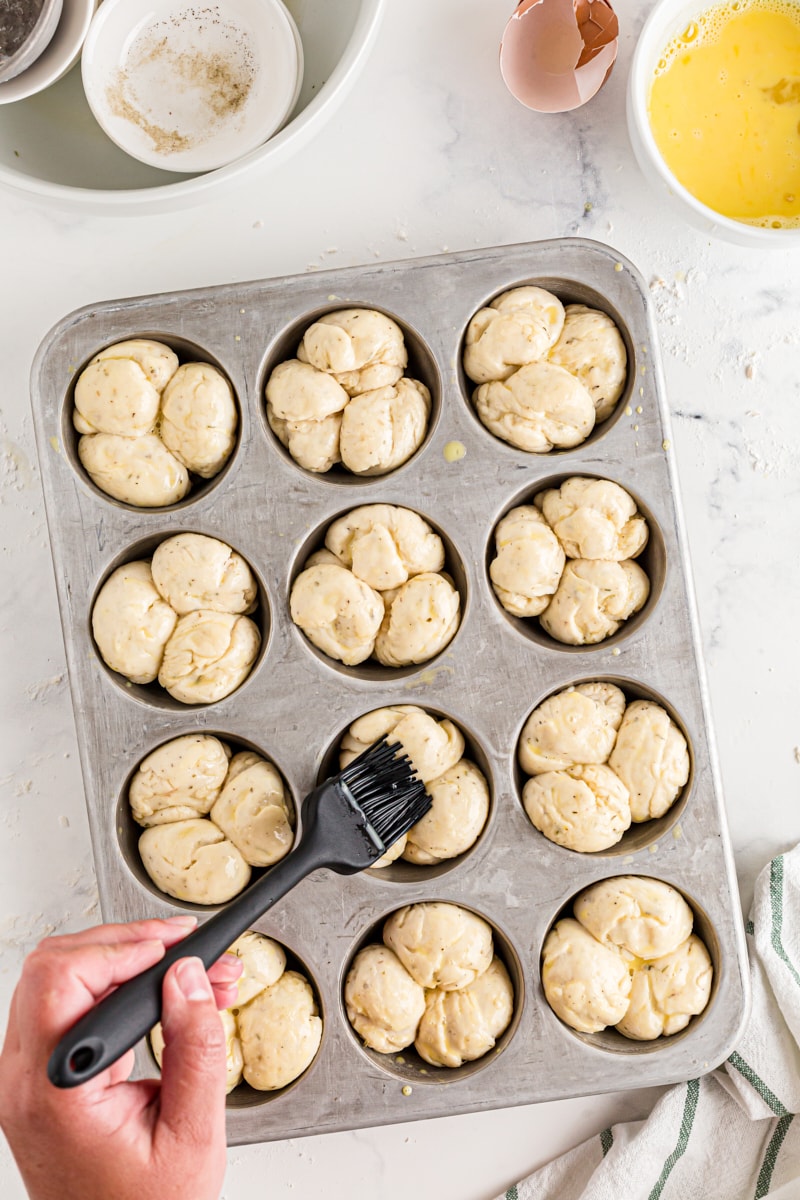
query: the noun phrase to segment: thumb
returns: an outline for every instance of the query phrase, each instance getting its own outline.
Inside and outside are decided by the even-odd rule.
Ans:
[[[206,1154],[212,1146],[218,1147],[224,1157],[225,1141],[226,1053],[224,1032],[211,985],[201,960],[197,958],[186,958],[178,961],[166,974],[163,985],[162,1024],[165,1042],[160,1099],[159,1130],[184,1145],[203,1149]]]

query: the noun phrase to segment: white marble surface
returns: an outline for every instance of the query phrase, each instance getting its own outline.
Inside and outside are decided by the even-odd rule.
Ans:
[[[795,694],[800,662],[794,613],[800,588],[800,407],[797,255],[740,250],[702,237],[679,222],[651,193],[632,159],[624,124],[624,89],[631,50],[648,5],[621,0],[622,41],[619,62],[607,87],[588,108],[573,115],[540,117],[519,108],[505,92],[497,72],[497,43],[511,5],[501,0],[391,0],[376,51],[351,95],[321,135],[279,171],[187,214],[107,219],[35,207],[21,194],[0,193],[0,256],[3,304],[0,404],[0,532],[3,560],[0,594],[0,1017],[5,1011],[23,955],[42,935],[98,920],[95,885],[27,395],[28,366],[41,336],[67,310],[97,299],[577,233],[609,242],[637,263],[650,285],[662,342],[674,429],[729,816],[745,904],[756,872],[770,855],[800,838],[800,709]],[[225,1188],[226,1200],[303,1194],[400,1200],[412,1185],[418,1200],[487,1200],[544,1160],[617,1119],[645,1114],[656,1092],[631,1093],[234,1150]],[[25,1195],[5,1147],[0,1150],[0,1189],[5,1200]]]

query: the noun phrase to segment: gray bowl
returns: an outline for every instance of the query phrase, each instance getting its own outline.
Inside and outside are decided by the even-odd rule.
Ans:
[[[36,61],[50,43],[58,26],[62,10],[63,0],[44,0],[36,22],[21,42],[10,55],[4,56],[0,50],[0,82],[4,82],[18,76]],[[10,0],[8,7],[7,20],[12,11],[22,9],[23,0]]]

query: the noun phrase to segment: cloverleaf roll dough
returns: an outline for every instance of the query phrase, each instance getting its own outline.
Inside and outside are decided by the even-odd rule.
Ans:
[[[619,1022],[627,1011],[631,993],[631,978],[626,961],[616,947],[603,945],[575,919],[566,918],[557,922],[548,934],[543,947],[542,982],[546,998],[554,1012],[567,1024],[580,1032],[594,1033]]]
[[[351,308],[324,314],[307,329],[298,348],[298,359],[332,375],[350,396],[395,384],[401,377],[408,361],[403,334],[397,323],[383,313],[365,308]]]
[[[182,533],[163,541],[154,552],[151,565],[153,580],[161,595],[180,616],[201,609],[227,613],[251,613],[257,605],[257,585],[247,562],[227,544],[213,537],[194,533]]]
[[[693,913],[679,892],[664,882],[641,876],[621,876],[601,881],[581,893],[574,905],[574,914],[577,921],[603,945],[615,947],[637,958],[648,960],[671,954],[692,933]]]
[[[410,509],[386,504],[376,504],[358,507],[331,523],[326,534],[325,544],[354,575],[379,591],[396,588],[412,576],[425,572],[438,572],[443,568],[445,559],[444,543],[424,519]]]
[[[501,960],[495,956],[486,970],[464,989],[452,991],[437,989],[426,992],[425,1009],[415,1041],[415,1048],[422,1058],[431,1065],[455,1068],[481,1057],[494,1047],[497,1039],[509,1025],[513,1015],[514,991],[507,971]]]
[[[195,362],[181,365],[166,385],[161,398],[161,414],[160,435],[165,445],[186,468],[202,478],[210,478],[219,473],[233,450],[238,422],[238,415],[232,387],[224,375],[211,364]]]
[[[238,850],[210,820],[198,818],[159,825],[146,829],[139,839],[139,853],[146,872],[160,890],[179,900],[204,905],[221,905],[239,893],[250,882],[250,868]]]
[[[503,293],[473,316],[467,328],[463,361],[464,369],[470,379],[479,384],[508,379],[519,367],[542,358],[555,343],[564,325],[564,309],[557,297],[543,289],[532,286],[523,286]]]
[[[579,304],[566,305],[564,324],[558,339],[549,352],[549,360],[567,369],[579,379],[589,391],[596,409],[596,419],[598,423],[607,419],[613,411],[624,390],[627,374],[627,356],[624,342],[614,321],[604,312]]]
[[[489,967],[493,956],[493,940],[491,928],[487,922],[472,912],[451,903],[434,902],[415,904],[399,909],[388,918],[383,928],[383,941],[393,951],[416,982],[426,988],[440,988],[446,991],[466,987]]]
[[[713,977],[713,970],[709,954],[703,942],[696,935],[692,934],[669,954],[636,966],[633,972],[630,1002],[625,1015],[617,1025],[618,1031],[627,1037],[636,1040],[649,1040],[662,1036],[671,1036],[685,1028],[692,1017],[703,1012],[709,1001]]]
[[[92,610],[92,628],[95,641],[106,664],[136,684],[148,684],[157,677],[162,666],[165,649],[177,623],[177,615],[162,598],[154,585],[149,562],[135,561],[123,565],[113,571],[100,590]]]
[[[270,412],[279,419],[291,422],[309,421],[318,422],[334,414],[341,413],[348,401],[348,395],[332,376],[306,362],[290,359],[276,366],[269,378],[266,388],[269,417]]]
[[[178,357],[171,348],[162,343],[147,339],[130,339],[110,346],[99,352],[91,361],[95,362],[119,360],[131,360],[138,365],[155,388],[161,393],[178,368]]]
[[[521,767],[529,775],[566,769],[576,765],[605,763],[611,753],[625,709],[625,694],[615,685],[603,682],[588,682],[566,689],[547,698],[530,715],[521,734],[518,753]]]
[[[268,867],[279,861],[291,850],[294,839],[291,805],[280,774],[273,765],[255,753],[247,751],[233,756],[227,778],[211,810],[211,819],[239,850],[251,867]]]
[[[546,608],[557,588],[565,563],[565,556],[557,538],[537,508],[531,505],[521,505],[511,510],[497,525],[495,531],[496,555],[490,566],[490,576],[494,590],[503,607],[513,615],[520,617],[536,616]]]
[[[375,656],[383,665],[396,667],[426,662],[446,647],[455,635],[460,621],[460,594],[443,575],[428,572],[414,576],[398,589],[386,611],[375,641]]]
[[[604,479],[573,477],[568,479],[557,489],[549,489],[537,496],[535,501],[570,559],[597,559],[619,561],[636,558],[647,544],[649,531],[647,523],[630,495],[616,483]]]
[[[474,844],[484,827],[489,813],[489,789],[483,773],[469,760],[462,758],[427,785],[427,789],[432,801],[432,808],[408,833],[403,858],[416,864],[429,865],[461,855]]]
[[[159,412],[160,394],[142,367],[131,358],[96,357],[80,374],[75,385],[73,422],[78,432],[82,434],[103,433],[137,437],[153,432]]]
[[[534,826],[550,840],[569,849],[582,852],[594,852],[607,849],[617,843],[631,823],[631,812],[628,789],[608,766],[594,764],[576,766],[536,775],[527,782],[523,790],[523,803],[527,814]]]
[[[427,429],[431,405],[430,392],[421,382],[401,377],[395,384],[361,393],[350,400],[343,412],[339,437],[340,457],[345,467],[356,474],[369,476],[383,474],[400,466],[410,458],[423,442]]]
[[[562,449],[577,446],[587,438],[595,423],[595,410],[590,395],[581,382],[563,368],[544,360],[527,363],[504,381],[493,381],[479,385],[474,395],[474,402],[480,419],[495,436],[522,450],[534,453],[546,453],[555,448]]]
[[[221,740],[209,734],[187,734],[171,740],[151,752],[140,764],[130,783],[128,797],[134,819],[142,826],[148,827],[204,815],[210,811],[221,790],[229,769],[230,750]]]
[[[459,729],[448,719],[439,720],[418,707],[411,705],[399,705],[377,709],[359,718],[352,724],[342,740],[339,761],[340,769],[344,769],[360,754],[385,735],[391,735],[389,741],[398,741],[410,758],[421,780],[428,784],[459,762],[464,750],[464,739]]]
[[[339,442],[342,419],[341,413],[334,413],[319,420],[287,420],[277,416],[269,404],[266,410],[270,427],[298,464],[307,470],[317,473],[325,473],[340,460]]]
[[[322,1023],[312,988],[306,979],[296,971],[286,970],[276,983],[262,991],[239,1011],[237,1019],[244,1063],[243,1073],[245,1081],[255,1089],[272,1091],[285,1087],[306,1070],[316,1055],[322,1036]]]
[[[291,619],[322,652],[348,665],[356,665],[370,657],[375,646],[375,639],[384,616],[384,603],[379,593],[344,567],[326,562],[311,566],[300,573],[293,584],[290,599]]]
[[[219,1015],[225,1036],[226,1056],[226,1095],[230,1093],[242,1080],[243,1063],[242,1050],[235,1018],[229,1010],[220,1010]],[[159,1021],[150,1032],[150,1042],[154,1057],[159,1068],[162,1068],[165,1045],[162,1025]]]
[[[425,990],[412,977],[392,950],[386,946],[374,944],[365,947],[358,952],[348,972],[345,984],[345,1005],[349,1021],[366,1045],[380,1053],[397,1053],[413,1043],[425,1008]]]
[[[201,609],[180,617],[166,645],[158,677],[159,683],[176,699],[186,704],[212,703],[225,697],[241,685],[250,673],[260,648],[261,638],[258,628],[249,617],[237,614]]]
[[[186,496],[191,486],[187,469],[166,447],[158,435],[149,433],[134,437],[108,433],[97,433],[91,436],[82,436],[78,443],[78,455],[82,465],[96,486],[108,495],[121,502],[145,508],[165,506],[176,503]]]
[[[283,974],[286,966],[286,955],[282,946],[272,939],[255,931],[247,930],[229,948],[227,952],[239,958],[242,963],[242,972],[237,982],[237,998],[235,1008],[241,1008],[261,992],[276,983]]]
[[[629,789],[633,821],[640,822],[662,816],[674,803],[688,779],[690,768],[689,752],[685,737],[662,707],[652,701],[638,700],[628,705],[617,735],[616,742],[608,763]]]
[[[539,618],[542,626],[553,638],[564,643],[577,645],[597,643],[617,632],[623,622],[643,607],[649,594],[649,578],[634,561],[615,562],[598,560],[568,559],[558,587],[550,603]]]

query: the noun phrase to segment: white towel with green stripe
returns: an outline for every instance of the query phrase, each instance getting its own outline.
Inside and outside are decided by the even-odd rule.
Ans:
[[[613,1126],[511,1187],[499,1200],[786,1200],[800,1200],[800,1073],[800,846],[774,859],[758,876],[748,932],[753,1000],[752,1013],[739,1046],[722,1067],[702,1077],[676,1086],[663,1095],[647,1120]]]

